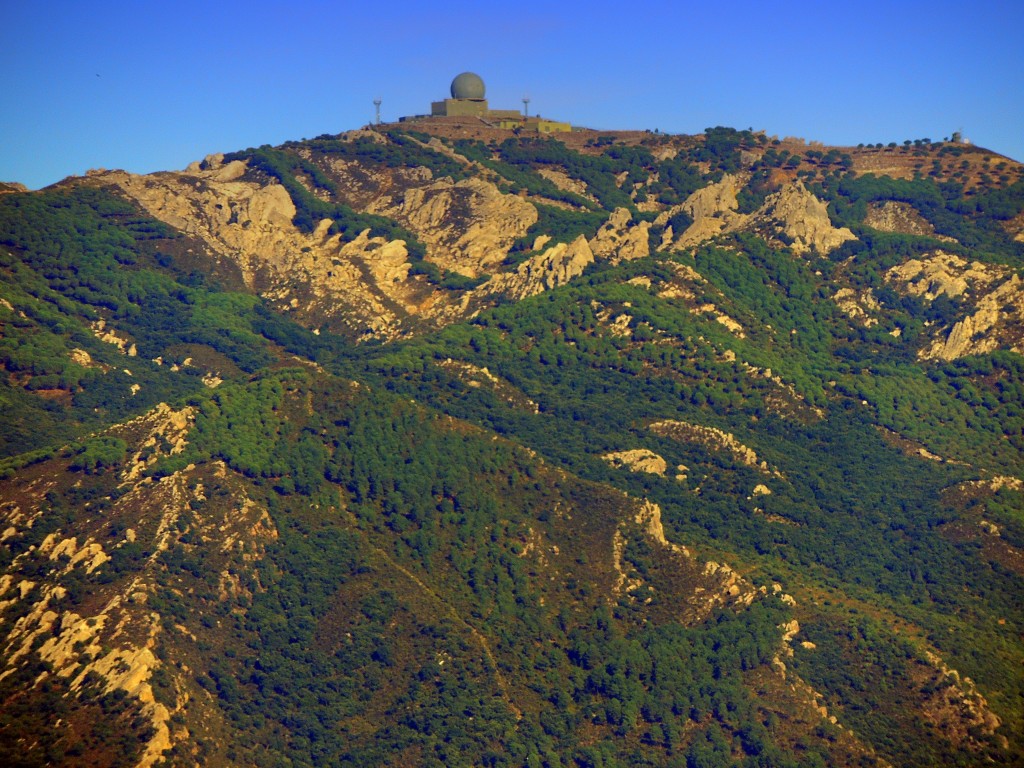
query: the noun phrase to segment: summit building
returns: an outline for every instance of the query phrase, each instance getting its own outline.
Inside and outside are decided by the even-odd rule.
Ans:
[[[450,87],[451,97],[440,101],[432,102],[430,115],[421,115],[400,118],[401,122],[433,117],[476,118],[490,126],[502,129],[536,131],[540,133],[568,132],[572,130],[570,123],[549,120],[536,116],[527,116],[516,110],[490,109],[486,96],[485,84],[480,76],[472,72],[463,72],[454,78]]]

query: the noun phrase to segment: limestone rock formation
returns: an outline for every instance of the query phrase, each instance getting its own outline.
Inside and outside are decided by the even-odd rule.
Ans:
[[[889,270],[885,278],[899,290],[931,302],[942,296],[959,299],[968,308],[968,314],[948,328],[940,328],[937,338],[920,353],[923,358],[950,360],[969,355],[980,354],[1002,348],[1020,352],[1024,347],[1024,289],[1020,277],[1005,267],[969,261],[959,256],[937,251],[919,259],[913,259]]]
[[[905,292],[931,301],[942,295],[955,298],[967,293],[971,288],[982,289],[989,287],[1005,274],[1004,270],[977,262],[969,263],[961,257],[941,251],[936,251],[918,259],[912,259],[889,270],[886,276],[887,280],[902,287]]]
[[[859,294],[851,288],[841,288],[834,294],[833,299],[837,305],[848,317],[861,323],[866,327],[871,327],[878,324],[878,318],[874,316],[881,308],[870,289],[864,289]]]
[[[549,180],[557,187],[561,190],[573,193],[585,198],[597,204],[596,198],[589,194],[587,186],[585,182],[573,178],[564,172],[553,168],[544,167],[537,170],[538,175]]]
[[[683,442],[695,442],[713,450],[724,451],[732,455],[735,461],[768,474],[779,476],[778,472],[770,468],[766,461],[760,460],[755,451],[737,440],[735,436],[717,428],[673,420],[664,420],[651,423],[647,428],[655,434]]]
[[[594,255],[584,236],[580,236],[570,244],[558,243],[519,265],[515,272],[497,275],[474,291],[475,295],[501,294],[517,300],[529,297],[565,284],[575,277],[581,274],[588,265],[594,262]]]
[[[385,196],[370,205],[367,211],[390,217],[408,227],[428,246],[431,261],[442,268],[472,277],[490,272],[504,260],[512,243],[524,234],[537,218],[536,207],[516,196],[502,194],[494,184],[476,177],[454,183],[449,179],[442,179],[421,187],[409,188],[393,198]]]
[[[113,171],[100,178],[114,184],[156,218],[199,239],[218,258],[238,268],[245,285],[311,325],[325,322],[339,330],[369,337],[391,338],[399,334],[403,317],[419,312],[417,288],[406,280],[410,266],[403,241],[390,241],[364,233],[344,244],[340,235],[330,234],[331,220],[323,220],[309,235],[300,231],[292,224],[296,209],[286,189],[278,184],[262,185],[240,179],[245,167],[238,161],[222,165],[208,159],[206,169],[187,174],[165,173],[142,176]]]
[[[921,356],[946,360],[993,351],[999,348],[1006,348],[1019,353],[1024,352],[1024,284],[1016,273],[985,295],[975,304],[973,313],[954,325],[945,340],[937,340]]]
[[[604,454],[601,458],[614,467],[619,468],[624,467],[634,472],[640,472],[664,476],[667,466],[666,460],[659,455],[647,449],[634,449]]]
[[[863,223],[880,231],[888,232],[927,236],[934,235],[934,227],[911,204],[900,201],[887,200],[889,201],[870,203]]]
[[[683,233],[669,235],[664,246],[676,250],[696,245],[723,233],[751,230],[770,237],[781,237],[798,255],[813,251],[825,255],[845,242],[856,238],[848,228],[837,228],[832,225],[825,203],[819,200],[799,180],[768,196],[763,204],[753,214],[742,214],[738,212],[737,194],[747,182],[746,177],[726,174],[721,180],[696,191],[683,203],[661,214],[654,223],[664,225],[678,212],[685,211],[694,221]]]
[[[663,246],[676,250],[695,245],[710,239],[721,233],[737,229],[746,221],[746,217],[738,213],[737,194],[746,182],[746,178],[726,173],[719,182],[713,183],[694,192],[682,203],[662,213],[655,221],[655,225],[663,226],[674,216],[681,211],[687,213],[694,222],[682,233],[674,233]]]
[[[754,227],[765,225],[773,227],[784,236],[795,253],[804,254],[814,251],[824,256],[845,242],[856,238],[848,228],[837,228],[832,225],[825,203],[817,198],[799,180],[768,196],[764,203],[751,217],[750,224]]]
[[[650,252],[648,234],[650,223],[645,221],[633,224],[631,212],[624,208],[616,208],[589,243],[595,257],[607,259],[614,263],[647,257]]]

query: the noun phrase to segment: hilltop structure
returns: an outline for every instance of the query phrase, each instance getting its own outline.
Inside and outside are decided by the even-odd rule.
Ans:
[[[521,116],[517,110],[490,110],[485,95],[485,84],[480,76],[471,72],[463,72],[454,78],[450,87],[451,97],[431,104],[431,116],[465,117],[517,118]]]
[[[492,126],[510,130],[532,130],[542,133],[570,132],[572,128],[569,123],[544,119],[538,115],[533,117],[525,116],[517,110],[490,109],[485,95],[486,91],[484,82],[480,76],[472,72],[463,72],[454,78],[450,87],[451,97],[438,101],[432,102],[430,115],[419,115],[399,118],[401,122],[432,117],[478,118]]]

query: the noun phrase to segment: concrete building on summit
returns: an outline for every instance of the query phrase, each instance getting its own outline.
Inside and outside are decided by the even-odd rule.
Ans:
[[[568,132],[572,129],[569,123],[547,120],[538,116],[525,116],[517,110],[500,110],[490,109],[485,94],[485,84],[480,76],[472,72],[463,72],[454,78],[450,87],[451,98],[432,102],[430,117],[476,117],[495,127],[511,130],[526,130],[547,133]],[[427,116],[401,117],[401,122]]]
[[[516,118],[521,116],[517,110],[490,110],[485,95],[485,84],[478,74],[465,72],[458,75],[452,82],[450,88],[451,98],[431,103],[431,116],[462,117],[484,117],[496,119],[505,118]]]

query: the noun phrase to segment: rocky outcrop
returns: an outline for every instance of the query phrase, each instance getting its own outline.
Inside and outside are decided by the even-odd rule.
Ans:
[[[795,253],[804,254],[811,252],[826,255],[845,242],[856,238],[848,228],[837,228],[832,225],[826,205],[798,181],[768,196],[764,203],[752,216],[748,226],[756,229],[765,226],[775,229],[790,246]]]
[[[913,259],[891,269],[885,277],[890,283],[903,292],[932,302],[941,296],[958,299],[968,310],[968,314],[950,327],[940,328],[934,341],[920,353],[921,357],[946,360],[1003,349],[1019,352],[1024,351],[1024,286],[1019,276],[1003,266],[968,261],[959,256],[937,251],[921,259]]]
[[[856,238],[848,228],[837,228],[832,225],[825,203],[818,199],[799,181],[789,184],[766,198],[764,203],[752,214],[739,214],[737,195],[746,183],[745,177],[726,174],[720,181],[696,191],[683,203],[661,214],[654,223],[664,226],[677,213],[684,210],[694,221],[682,234],[667,232],[663,246],[676,250],[696,245],[724,233],[740,231],[754,231],[770,238],[779,238],[799,254],[814,252],[825,255],[845,242]]]
[[[515,272],[497,275],[474,291],[474,295],[483,297],[489,294],[502,294],[517,301],[561,286],[583,273],[587,266],[594,262],[594,255],[584,236],[580,236],[570,244],[558,243],[519,265]]]
[[[394,197],[385,196],[370,205],[368,211],[393,218],[413,231],[428,247],[431,261],[442,268],[473,277],[493,271],[505,258],[513,242],[522,236],[537,219],[537,211],[533,205],[517,196],[502,194],[494,184],[477,178],[471,178],[454,183],[449,179],[442,179],[421,187],[410,188]]]
[[[537,170],[538,175],[543,177],[550,181],[560,190],[573,193],[585,198],[596,204],[597,200],[588,191],[586,183],[580,180],[573,178],[563,171],[549,167],[542,167]]]
[[[214,255],[237,266],[247,287],[312,327],[326,326],[366,337],[391,338],[399,334],[404,317],[420,312],[421,291],[407,279],[409,267],[404,241],[391,241],[363,232],[350,242],[343,242],[339,234],[330,234],[331,220],[322,220],[312,233],[302,233],[292,224],[296,208],[284,187],[277,183],[262,185],[240,179],[246,168],[238,161],[218,166],[216,159],[207,158],[202,169],[189,173],[161,173],[143,177],[115,171],[100,177],[140,203],[150,215],[202,241]]]
[[[634,449],[624,451],[612,452],[602,455],[602,459],[609,463],[613,468],[626,468],[634,472],[639,472],[664,476],[667,468],[667,463],[661,456],[647,449]]]
[[[858,294],[853,288],[841,288],[833,295],[833,300],[842,311],[851,319],[859,322],[865,327],[871,327],[878,324],[878,318],[873,315],[882,309],[870,289],[865,289]]]
[[[882,202],[873,202],[868,205],[864,224],[880,231],[925,236],[933,236],[935,231],[933,225],[929,222],[909,203],[891,200]]]
[[[956,670],[949,667],[935,653],[925,652],[927,665],[920,663],[915,676],[925,678],[922,687],[925,692],[925,700],[922,706],[922,714],[943,736],[958,746],[973,750],[981,746],[980,736],[993,737],[1002,724],[1000,719],[989,707],[987,700],[979,691],[971,678],[963,676]],[[996,736],[1005,749],[1006,737]]]
[[[746,178],[726,173],[721,180],[695,191],[682,203],[660,214],[655,221],[655,226],[665,226],[672,217],[681,212],[687,213],[693,222],[683,233],[670,233],[666,231],[667,236],[661,247],[678,250],[699,244],[724,232],[733,231],[741,226],[748,218],[737,212],[738,207],[737,194],[746,182]]]
[[[1005,269],[977,262],[969,263],[961,257],[941,251],[936,251],[920,259],[912,259],[889,270],[886,276],[888,281],[897,285],[906,293],[931,301],[942,295],[953,298],[966,294],[970,289],[986,289],[1005,275]]]
[[[645,499],[638,503],[634,517],[623,521],[618,525],[613,536],[612,549],[613,567],[618,576],[614,598],[627,597],[634,601],[647,593],[643,601],[649,605],[652,601],[647,580],[652,574],[642,574],[631,566],[627,553],[630,540],[640,537],[646,539],[656,552],[655,567],[666,567],[689,586],[684,591],[662,594],[661,599],[672,606],[669,610],[681,622],[688,623],[702,620],[717,608],[724,606],[742,607],[751,605],[754,600],[768,593],[764,587],[756,588],[729,565],[713,561],[700,562],[687,547],[672,543],[666,536],[660,505]]]
[[[634,224],[629,210],[624,208],[616,208],[589,243],[595,257],[610,260],[613,264],[646,257],[650,254],[649,241],[650,222],[644,221]]]
[[[1024,285],[1018,275],[1012,274],[1010,278],[979,299],[974,307],[974,313],[955,324],[946,338],[937,340],[922,353],[922,357],[949,360],[970,355],[982,354],[1003,348],[1019,353],[1024,352]]]
[[[111,429],[109,433],[124,439],[131,447],[119,477],[118,493],[103,498],[103,514],[84,514],[54,522],[48,492],[67,492],[71,481],[14,480],[5,484],[4,497],[18,501],[0,503],[0,524],[3,540],[21,553],[10,569],[29,568],[34,578],[16,580],[9,574],[0,577],[0,610],[18,604],[16,621],[0,621],[0,680],[26,666],[45,664],[35,681],[62,691],[72,713],[77,699],[89,700],[101,693],[121,695],[127,708],[128,722],[135,721],[141,739],[135,767],[148,768],[160,761],[181,737],[172,732],[172,716],[182,712],[198,690],[189,668],[195,636],[182,656],[170,636],[178,626],[152,596],[183,593],[166,585],[161,554],[177,548],[177,556],[194,557],[200,549],[223,561],[232,579],[262,555],[264,543],[278,534],[266,510],[248,497],[242,484],[219,462],[199,470],[193,465],[159,479],[141,476],[155,459],[181,453],[194,420],[192,407],[175,410],[162,404],[146,414]],[[23,544],[37,535],[32,529],[41,517],[52,530],[30,547]],[[43,471],[51,478],[66,473],[58,458]],[[79,722],[66,726],[70,735],[88,730],[90,724]],[[180,576],[174,583],[186,589]]]
[[[136,434],[139,447],[126,461],[120,476],[123,485],[140,480],[146,470],[162,458],[178,454],[184,451],[187,446],[187,436],[194,423],[195,409],[189,406],[176,411],[165,403],[159,403],[149,412],[128,422],[124,427]]]
[[[710,427],[672,420],[652,422],[647,428],[655,434],[683,442],[696,442],[710,449],[727,452],[739,463],[759,470],[767,474],[779,475],[778,471],[773,471],[765,461],[759,459],[756,453],[750,448],[741,443],[731,434],[714,427]]]
[[[94,335],[101,341],[114,345],[121,353],[131,357],[137,356],[137,347],[128,335],[109,326],[106,320],[101,318],[92,322],[90,325]]]

